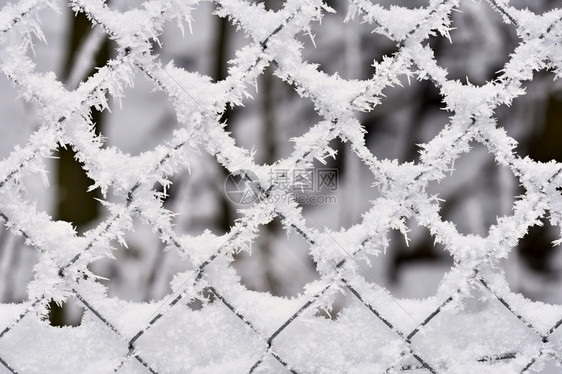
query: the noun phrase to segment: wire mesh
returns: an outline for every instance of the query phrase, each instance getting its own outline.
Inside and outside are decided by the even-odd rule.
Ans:
[[[188,20],[197,1],[148,1],[133,13],[116,11],[100,0],[71,0],[69,6],[85,15],[119,45],[118,55],[73,91],[66,90],[52,75],[37,73],[23,46],[33,32],[41,36],[36,16],[52,3],[46,0],[24,0],[4,6],[0,13],[1,64],[4,72],[25,99],[38,105],[40,126],[23,147],[16,149],[0,163],[0,216],[9,229],[21,235],[41,254],[26,304],[0,306],[3,315],[0,336],[0,364],[11,373],[45,372],[41,365],[62,360],[77,373],[93,367],[98,372],[272,372],[279,370],[294,372],[459,372],[461,366],[468,372],[525,372],[539,368],[547,358],[562,362],[561,353],[550,340],[562,324],[561,308],[529,301],[510,291],[498,263],[548,210],[556,216],[562,179],[560,163],[539,163],[516,154],[513,141],[496,123],[493,110],[523,94],[522,83],[533,78],[533,72],[545,68],[560,69],[561,10],[539,15],[516,10],[505,1],[488,0],[489,5],[516,29],[521,41],[499,78],[480,87],[449,80],[425,42],[434,32],[447,36],[452,12],[459,6],[459,1],[431,0],[427,7],[411,10],[399,7],[384,8],[367,0],[350,0],[350,15],[375,25],[376,31],[398,43],[399,51],[377,65],[373,78],[359,82],[325,74],[301,59],[295,38],[330,9],[318,0],[290,0],[277,12],[239,0],[217,0],[218,14],[241,28],[251,42],[236,59],[226,80],[214,82],[170,65],[163,66],[152,52],[152,43],[168,20]],[[338,137],[351,144],[352,151],[370,168],[382,191],[359,225],[336,233],[308,225],[297,202],[272,202],[268,197],[284,188],[280,181],[263,178],[279,165],[288,170],[305,169],[329,152],[328,143]],[[188,167],[184,149],[202,147],[231,173],[247,169],[246,177],[256,188],[257,200],[223,237],[214,236],[205,249],[195,237],[176,234],[153,184]],[[240,103],[246,91],[269,64],[275,66],[278,75],[291,81],[298,93],[312,102],[323,120],[296,142],[293,154],[274,165],[256,165],[249,151],[238,146],[219,120],[227,105]],[[484,144],[500,164],[508,166],[527,191],[515,204],[512,215],[498,220],[486,237],[462,234],[439,216],[439,200],[427,193],[428,183],[442,178],[472,140]],[[451,114],[450,122],[435,138],[423,145],[419,163],[404,163],[376,158],[366,146],[358,112],[373,110],[386,87],[399,83],[398,77],[403,75],[429,79],[440,91]],[[149,305],[111,299],[86,267],[97,258],[110,256],[109,241],[122,238],[134,216],[149,222],[165,245],[172,246],[194,265],[168,298]],[[90,108],[107,108],[106,95],[119,97],[136,67],[168,95],[182,125],[171,140],[144,156],[118,156],[103,147],[91,129]],[[359,275],[358,254],[377,252],[391,228],[403,229],[408,218],[416,218],[451,254],[456,262],[430,301],[397,301],[378,283]],[[60,146],[72,146],[96,187],[107,193],[110,188],[123,199],[105,203],[110,215],[94,229],[79,237],[70,226],[40,213],[18,193],[17,182],[22,175],[33,172]],[[242,287],[231,268],[231,256],[252,239],[258,228],[276,217],[281,219],[287,230],[295,230],[307,240],[321,279],[309,285],[303,295],[292,299],[258,296]],[[347,341],[341,334],[360,332],[347,349],[361,353],[365,345],[371,354],[346,357],[345,362],[329,362],[334,353],[314,344],[306,347],[307,332],[314,343],[325,338],[315,308],[328,306],[339,291],[354,295],[356,319],[340,319],[328,339]],[[452,324],[463,325],[467,340],[487,328],[502,330],[516,323],[525,329],[512,350],[480,351],[471,347],[457,349],[433,333]],[[88,312],[79,333],[64,329],[57,332],[44,321],[49,300],[63,301],[74,296]],[[178,341],[208,349],[210,331],[233,328],[234,334],[224,333],[222,344],[241,348],[198,359],[196,349],[182,350]],[[462,305],[478,291],[494,306],[478,314],[483,326],[470,324]],[[86,353],[69,359],[70,349],[26,351],[26,335],[42,341],[41,346],[85,346]],[[202,309],[194,312],[187,305],[195,299],[204,301]],[[497,305],[509,313],[497,320]],[[130,168],[130,176],[117,174]]]

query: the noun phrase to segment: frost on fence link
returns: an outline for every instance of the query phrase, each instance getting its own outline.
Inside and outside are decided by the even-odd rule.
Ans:
[[[216,0],[217,14],[238,27],[249,38],[246,46],[238,50],[225,79],[214,83],[209,77],[170,64],[161,64],[152,46],[169,20],[191,29],[192,13],[201,5],[198,1],[148,0],[125,13],[99,0],[73,0],[68,3],[75,12],[82,12],[117,44],[119,54],[71,92],[52,74],[39,73],[29,53],[33,36],[42,37],[39,19],[43,11],[56,3],[46,0],[23,0],[5,5],[0,12],[0,66],[22,97],[37,108],[37,130],[0,162],[0,215],[6,226],[37,251],[38,260],[25,303],[0,305],[0,370],[16,373],[135,372],[172,373],[250,373],[254,372],[335,373],[380,373],[412,370],[435,373],[524,372],[539,369],[549,360],[562,363],[560,332],[562,307],[528,300],[510,290],[499,265],[531,227],[547,214],[552,225],[562,225],[561,164],[536,162],[515,152],[516,143],[495,120],[495,109],[525,94],[523,86],[539,70],[550,69],[559,77],[561,66],[562,8],[539,14],[513,8],[508,1],[488,0],[488,5],[518,34],[519,44],[496,79],[480,86],[449,79],[426,40],[436,34],[449,37],[452,15],[460,1],[430,0],[425,7],[412,9],[364,0],[350,0],[347,20],[359,19],[398,45],[397,52],[375,63],[375,75],[362,81],[324,73],[319,66],[305,62],[299,37],[334,9],[319,0],[289,0],[277,11],[266,10],[264,6],[240,0]],[[297,201],[270,199],[273,194],[288,193],[286,185],[270,175],[280,168],[292,176],[334,153],[328,144],[337,137],[348,144],[373,175],[380,192],[360,223],[339,231],[324,229],[305,219]],[[196,149],[209,154],[230,173],[247,170],[258,196],[226,234],[183,235],[173,228],[172,215],[154,186],[188,169],[191,155]],[[220,120],[227,106],[241,105],[266,67],[274,66],[274,74],[292,85],[300,96],[311,102],[322,119],[294,141],[293,153],[272,165],[256,163],[253,151],[239,146]],[[429,183],[445,179],[455,160],[468,151],[473,141],[486,146],[498,164],[509,168],[526,190],[507,217],[500,217],[485,236],[461,234],[453,224],[440,217],[439,199],[428,192]],[[428,80],[439,90],[451,119],[421,150],[418,162],[402,162],[375,157],[367,146],[359,112],[377,110],[385,88],[400,84],[402,78]],[[138,303],[112,298],[89,267],[94,261],[112,256],[111,246],[133,228],[133,219],[147,223],[169,250],[177,251],[193,267],[173,278],[171,294],[155,302]],[[108,97],[122,99],[126,88],[133,84],[135,71],[139,71],[169,98],[180,124],[166,142],[135,157],[104,144],[92,129],[90,110],[108,108]],[[442,280],[436,294],[426,299],[395,299],[385,288],[362,274],[361,258],[383,256],[391,229],[407,234],[410,218],[426,228],[454,259],[454,265]],[[306,285],[304,294],[289,299],[247,290],[232,265],[235,253],[248,248],[262,226],[280,219],[284,229],[304,237],[320,278]],[[26,198],[20,182],[25,176],[43,172],[47,160],[59,146],[73,147],[85,171],[106,198],[108,193],[119,197],[104,200],[107,218],[85,234],[77,235],[70,223],[53,220]],[[73,298],[85,311],[80,327],[56,329],[45,322],[49,300],[62,302]],[[319,309],[329,309],[342,291],[353,299],[333,321],[316,314]],[[190,307],[196,301],[203,303],[200,309]]]

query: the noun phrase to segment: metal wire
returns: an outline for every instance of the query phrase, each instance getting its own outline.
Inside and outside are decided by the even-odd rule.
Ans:
[[[167,176],[166,168],[176,154],[193,142],[212,149],[218,140],[207,134],[200,125],[186,123],[189,135],[165,145],[166,153],[123,194],[124,201],[118,204],[120,208],[86,236],[86,245],[77,249],[74,256],[57,265],[62,288],[72,295],[127,348],[127,353],[112,368],[117,373],[132,357],[151,373],[159,373],[163,363],[151,362],[136,348],[172,309],[205,293],[210,294],[262,341],[264,348],[255,362],[246,369],[249,374],[264,367],[265,358],[271,356],[292,374],[306,371],[283,355],[277,340],[294,322],[317,307],[326,295],[343,287],[373,315],[373,322],[379,321],[402,341],[403,349],[384,372],[423,370],[433,373],[447,372],[446,365],[435,357],[426,357],[419,342],[412,340],[443,313],[469,294],[469,288],[479,285],[528,329],[542,338],[536,354],[519,366],[520,373],[526,372],[545,356],[551,355],[549,339],[562,324],[562,318],[544,332],[525,317],[488,278],[487,270],[497,262],[492,253],[483,253],[476,259],[456,258],[454,271],[467,270],[467,275],[451,294],[439,294],[441,302],[412,329],[400,325],[393,316],[388,314],[379,300],[372,300],[354,271],[358,263],[354,256],[366,252],[371,239],[389,229],[388,224],[419,215],[425,207],[415,199],[436,173],[443,172],[446,165],[457,157],[444,151],[434,158],[442,163],[419,162],[417,175],[411,181],[397,180],[391,176],[386,163],[375,158],[364,145],[351,138],[352,148],[360,159],[369,166],[378,182],[387,184],[380,199],[392,199],[397,208],[377,227],[366,227],[365,236],[359,245],[347,248],[348,243],[340,243],[330,234],[291,220],[290,216],[303,217],[296,204],[269,204],[268,199],[273,191],[291,192],[282,187],[281,181],[273,180],[269,185],[255,180],[261,195],[255,206],[279,218],[303,237],[311,247],[317,246],[319,236],[330,241],[341,253],[340,259],[332,264],[332,270],[320,274],[324,285],[316,292],[305,296],[294,313],[269,334],[243,313],[229,295],[220,290],[206,274],[208,267],[235,250],[239,239],[257,229],[256,217],[249,214],[233,226],[226,240],[203,262],[193,261],[194,271],[172,295],[161,303],[144,325],[133,334],[125,334],[78,286],[94,280],[79,280],[75,275],[83,271],[89,260],[87,255],[100,241],[115,237],[124,217],[140,216],[149,221],[166,244],[171,244],[188,259],[192,255],[170,226],[157,221],[141,207],[146,195],[138,192],[151,191],[155,178]],[[297,89],[310,99],[324,116],[329,125],[323,137],[318,138],[313,147],[295,151],[288,160],[295,169],[310,162],[325,151],[329,142],[338,137],[346,138],[350,129],[357,122],[356,113],[363,102],[371,102],[382,95],[382,90],[402,74],[410,74],[409,65],[415,66],[421,71],[430,71],[425,62],[412,54],[430,34],[444,25],[458,4],[447,0],[432,2],[423,20],[415,25],[402,37],[395,36],[389,28],[377,20],[373,4],[365,0],[350,0],[351,5],[398,43],[399,50],[392,58],[391,70],[378,72],[366,82],[364,89],[344,104],[345,111],[336,111],[329,102],[304,80],[299,80],[299,72],[284,61],[272,45],[282,37],[295,38],[314,17],[307,15],[304,4],[319,8],[320,3],[302,1],[303,5],[288,13],[266,37],[257,38],[251,29],[243,29],[256,48],[255,59],[240,76],[231,79],[224,96],[228,97],[243,89],[262,73],[265,66],[271,64],[291,78]],[[115,63],[87,80],[91,85],[76,106],[59,115],[55,121],[42,114],[43,127],[48,133],[60,136],[91,107],[99,104],[100,92],[110,92],[110,85],[120,71],[135,66],[172,98],[194,105],[208,127],[222,131],[221,135],[228,139],[218,119],[227,102],[205,105],[168,70],[162,67],[151,53],[150,42],[143,33],[135,32],[131,36],[107,21],[106,14],[109,10],[104,2],[73,0],[69,3],[100,27],[118,44],[122,52]],[[487,138],[479,108],[475,106],[470,113],[443,130],[442,134],[451,133],[457,134],[450,146],[453,150],[480,134],[491,147],[494,141]],[[45,157],[45,149],[40,145],[32,143],[6,161],[10,166],[0,180],[0,191],[7,190],[14,179],[29,168],[32,162]],[[0,39],[50,2],[37,0],[16,3],[12,18],[0,30]],[[35,311],[49,302],[52,289],[31,299],[22,313],[0,332],[0,340],[17,332],[15,328],[26,318],[37,318]],[[9,207],[0,205],[0,218],[13,230],[22,234],[44,256],[52,255],[19,219],[11,216]],[[7,75],[20,90],[31,90],[30,99],[48,111],[57,105],[34,88],[26,76]],[[518,358],[521,352],[491,352],[475,361],[483,366]],[[491,7],[520,29],[512,9],[494,0],[489,0]],[[560,37],[555,31],[560,20],[556,20],[539,36],[531,39],[529,31],[525,43]],[[170,6],[151,18],[151,27],[162,25],[174,8]],[[11,373],[26,373],[6,358],[6,352],[0,351],[0,363]],[[549,204],[545,185],[534,185],[543,200],[529,201],[532,207]],[[216,4],[225,8],[233,22],[243,23],[244,15],[230,10],[228,1],[220,1]],[[501,77],[493,84],[506,89],[521,82],[512,77]],[[219,148],[214,157],[228,167],[234,155]],[[557,187],[561,167],[546,180],[546,185]],[[517,155],[511,153],[508,164],[513,170],[519,172]],[[443,87],[443,78],[429,74],[427,78],[439,88]],[[371,287],[385,293],[384,288],[371,280]],[[498,105],[497,97],[487,104],[493,109]],[[527,229],[535,219],[529,219],[521,224]],[[13,196],[14,204],[23,204],[19,196]],[[409,316],[400,301],[389,296]],[[257,166],[249,163],[246,170],[257,170]],[[405,190],[397,199],[393,193],[398,190]],[[58,142],[48,144],[51,150],[56,149]],[[508,238],[500,238],[498,244],[506,243]],[[415,364],[406,363],[413,358]]]

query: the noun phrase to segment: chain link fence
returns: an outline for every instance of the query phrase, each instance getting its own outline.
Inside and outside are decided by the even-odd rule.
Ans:
[[[508,1],[488,0],[488,6],[516,31],[521,41],[496,79],[480,86],[448,79],[446,71],[436,62],[427,39],[437,34],[447,37],[459,1],[431,0],[423,8],[385,7],[368,0],[350,0],[348,19],[356,18],[373,25],[374,30],[397,43],[398,51],[375,64],[375,74],[368,80],[345,79],[325,73],[303,59],[298,35],[309,33],[311,24],[333,9],[319,0],[288,0],[278,11],[266,10],[263,5],[237,0],[216,0],[217,14],[238,27],[247,36],[248,44],[237,51],[226,78],[218,82],[170,64],[163,65],[153,52],[154,43],[167,21],[188,25],[199,1],[149,0],[126,12],[114,9],[102,0],[73,0],[68,3],[76,13],[83,13],[118,45],[118,55],[72,91],[64,87],[54,75],[37,72],[28,52],[32,35],[42,36],[38,16],[53,3],[47,0],[23,0],[5,5],[0,12],[0,66],[21,95],[35,106],[40,125],[23,146],[15,148],[0,164],[0,215],[6,227],[35,249],[39,259],[24,304],[0,304],[0,371],[15,373],[95,372],[168,373],[390,373],[394,372],[467,373],[525,373],[562,363],[562,307],[531,301],[510,291],[500,264],[526,232],[549,212],[552,225],[562,223],[561,164],[536,162],[515,152],[516,143],[495,120],[495,109],[525,94],[523,83],[533,79],[534,72],[549,68],[559,75],[561,67],[562,8],[542,14],[510,7]],[[313,105],[322,119],[296,140],[291,156],[261,166],[254,161],[252,151],[238,146],[220,118],[227,107],[241,105],[256,80],[268,66]],[[498,163],[509,168],[525,189],[509,216],[498,218],[486,237],[463,234],[440,216],[439,198],[428,193],[428,184],[445,179],[456,159],[470,150],[471,141],[485,145]],[[451,119],[433,139],[421,146],[419,161],[402,163],[375,157],[366,145],[358,113],[375,109],[386,87],[401,84],[400,77],[428,80],[440,91]],[[303,184],[301,171],[334,154],[328,143],[337,138],[344,140],[373,174],[380,194],[358,224],[338,231],[323,229],[304,217],[296,199],[274,199],[270,196],[294,196],[293,186]],[[208,153],[230,172],[247,203],[226,235],[178,233],[155,185],[189,168],[187,152],[196,148]],[[111,244],[133,228],[133,218],[149,224],[167,248],[176,251],[193,266],[173,279],[171,294],[159,301],[138,303],[112,298],[88,266],[98,259],[112,257]],[[92,129],[91,108],[106,109],[108,97],[119,98],[133,79],[133,70],[139,70],[170,99],[182,127],[166,142],[135,157],[106,147]],[[279,218],[285,230],[296,232],[307,241],[320,279],[309,283],[299,297],[285,298],[247,290],[232,267],[233,257],[255,239],[259,227]],[[25,175],[39,173],[58,146],[73,148],[95,188],[118,197],[102,200],[108,216],[93,229],[79,236],[68,222],[54,220],[22,196],[20,181]],[[454,265],[444,277],[435,296],[425,299],[396,299],[365,272],[367,256],[383,256],[391,229],[407,235],[409,218],[428,228],[435,241],[442,244],[454,259]],[[85,311],[80,327],[51,327],[46,319],[50,301],[62,302],[74,299]],[[350,299],[336,319],[327,319],[318,311],[331,309],[342,293]]]

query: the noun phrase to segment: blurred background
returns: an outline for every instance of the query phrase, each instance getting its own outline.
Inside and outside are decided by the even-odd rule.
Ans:
[[[257,82],[259,93],[249,91],[255,98],[225,112],[222,119],[239,144],[256,152],[256,162],[270,164],[292,153],[291,138],[302,135],[320,119],[310,101],[300,98],[292,87],[275,76],[275,68],[268,68]],[[474,143],[471,152],[457,160],[450,178],[429,187],[443,199],[441,216],[453,222],[462,233],[484,235],[499,216],[510,215],[513,201],[524,192],[510,170],[499,166],[484,145]],[[403,86],[385,90],[382,102],[372,113],[358,115],[365,129],[368,147],[377,157],[416,162],[420,143],[429,141],[449,122],[439,92],[429,81],[403,80]],[[519,41],[513,26],[504,24],[501,18],[487,3],[464,0],[453,18],[451,40],[436,36],[427,40],[441,66],[448,70],[449,78],[480,85],[497,77]],[[134,231],[127,236],[127,248],[115,243],[115,259],[105,259],[91,264],[91,270],[103,278],[109,295],[132,301],[159,300],[171,291],[169,283],[174,274],[188,267],[173,250],[167,251],[149,226],[137,221]],[[357,19],[344,23],[348,4],[343,0],[326,0],[337,13],[326,14],[321,24],[313,24],[314,44],[308,35],[300,35],[305,59],[327,73],[355,79],[369,79],[374,72],[372,63],[397,51],[396,43],[371,31],[375,28]],[[59,9],[42,12],[41,18],[48,45],[35,39],[34,51],[29,51],[39,71],[51,71],[71,90],[115,55],[115,46],[81,14],[76,15],[60,0]],[[92,112],[97,132],[106,138],[105,144],[136,156],[170,138],[172,130],[179,127],[172,105],[139,70],[135,72],[134,87],[127,89],[121,104],[112,101],[111,112]],[[191,173],[174,175],[164,205],[174,213],[178,233],[201,234],[206,228],[218,235],[227,232],[243,207],[229,200],[223,189],[228,173],[205,151],[191,154]],[[304,285],[318,277],[305,240],[296,233],[287,234],[277,219],[262,229],[250,252],[240,252],[233,264],[247,288],[289,297],[302,293]],[[510,108],[501,107],[496,110],[497,120],[518,143],[518,154],[540,161],[562,160],[562,86],[550,71],[540,71],[526,86],[527,95],[516,99]],[[399,232],[392,233],[386,254],[373,258],[369,265],[365,264],[369,277],[388,288],[395,297],[424,298],[434,294],[442,277],[452,267],[452,259],[444,249],[436,245],[427,230],[410,221],[409,246]],[[153,51],[165,64],[173,60],[176,65],[221,80],[227,76],[229,63],[236,50],[250,42],[226,20],[215,16],[213,3],[202,2],[193,14],[192,34],[183,34],[176,24],[167,24]],[[22,194],[56,219],[72,222],[80,234],[92,228],[107,214],[96,199],[101,197],[96,191],[86,192],[92,181],[88,179],[70,148],[60,148],[50,162],[48,189],[39,176],[22,180]],[[344,142],[331,143],[338,155],[325,166],[318,162],[316,167],[338,169],[338,189],[322,192],[336,198],[325,204],[304,204],[304,214],[309,227],[337,229],[356,225],[378,195],[373,176]],[[512,289],[532,300],[562,304],[562,252],[551,243],[560,236],[545,217],[543,226],[533,227],[503,265]],[[5,229],[0,234],[0,303],[16,303],[27,299],[26,285],[32,277],[37,253]],[[0,158],[8,155],[16,144],[22,145],[38,125],[33,107],[20,98],[5,76],[0,74]],[[59,306],[53,304],[50,318],[53,325],[79,325],[81,310],[69,303]],[[539,14],[562,5],[561,0],[516,1],[510,3],[519,9],[526,7]],[[109,0],[109,7],[125,11],[142,5],[141,0]],[[427,6],[428,0],[378,1],[384,5]],[[279,0],[256,1],[275,11],[283,5]],[[91,66],[77,65],[83,55]]]

